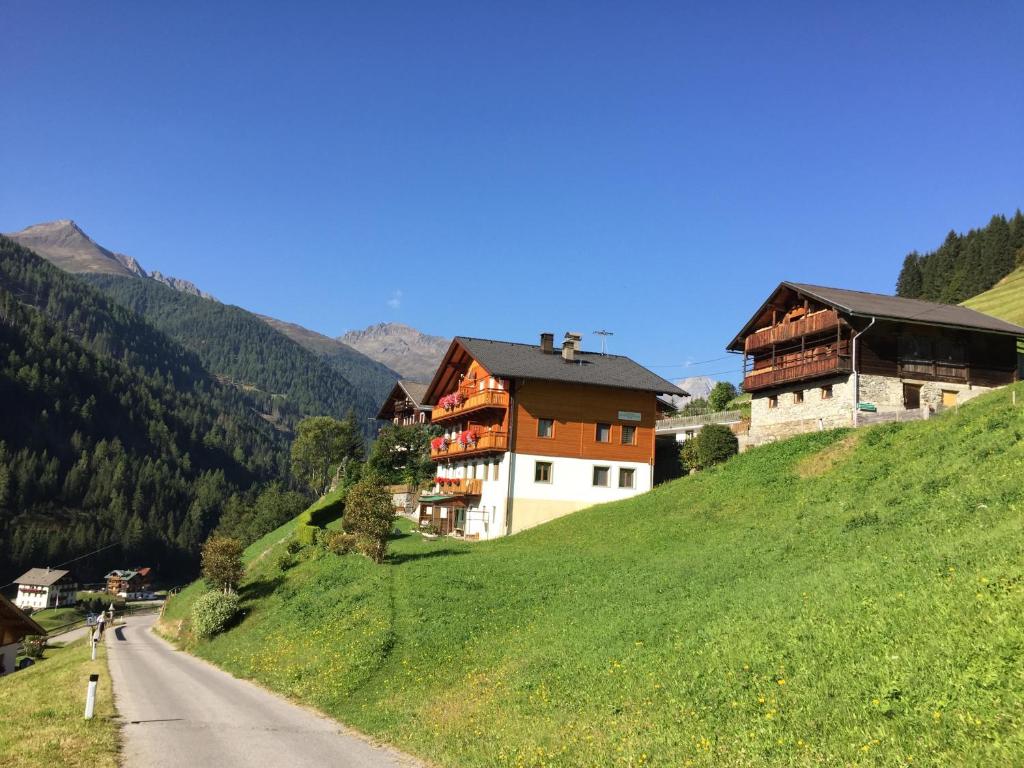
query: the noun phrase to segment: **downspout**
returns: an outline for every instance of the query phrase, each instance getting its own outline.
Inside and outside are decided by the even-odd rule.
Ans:
[[[855,334],[852,338],[852,363],[854,383],[853,390],[854,399],[853,406],[853,427],[858,426],[859,420],[859,372],[858,367],[857,344],[858,338],[869,330],[876,323],[876,318],[872,315],[871,322],[862,330]]]
[[[517,410],[515,396],[517,388],[515,380],[510,377],[509,382],[509,436],[508,453],[509,457],[505,516],[505,534],[510,535],[511,531],[513,504],[514,482],[516,465],[515,458],[515,442],[517,421],[516,414]]]

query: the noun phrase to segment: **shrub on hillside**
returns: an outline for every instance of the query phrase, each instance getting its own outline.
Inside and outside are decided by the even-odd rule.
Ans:
[[[703,427],[693,438],[689,439],[682,444],[679,451],[680,460],[686,471],[702,470],[723,462],[738,452],[738,440],[728,427],[720,424],[710,424]]]
[[[325,545],[327,549],[335,554],[342,555],[347,554],[353,551],[357,548],[357,538],[355,534],[338,531],[329,531],[325,538]]]
[[[378,479],[372,476],[362,480],[349,490],[346,502],[345,525],[346,530],[355,535],[358,550],[377,563],[382,563],[386,555],[387,543],[393,527],[394,511],[392,497],[384,484]]]
[[[216,591],[209,591],[198,598],[195,602],[192,609],[192,628],[197,637],[204,639],[209,638],[225,630],[240,613],[240,597],[234,593],[227,594]]]
[[[34,659],[42,659],[46,645],[46,636],[28,635],[23,638],[22,642],[25,656]]]

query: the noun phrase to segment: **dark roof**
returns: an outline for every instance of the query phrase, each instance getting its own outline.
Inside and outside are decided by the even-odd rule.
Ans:
[[[418,410],[423,411],[431,410],[430,406],[422,403],[428,388],[426,384],[404,380],[400,380],[396,382],[383,403],[376,418],[384,420],[392,418],[388,412],[390,403],[397,400],[401,401],[407,397],[413,402]]]
[[[423,399],[427,392],[428,384],[403,380],[396,382],[406,393],[413,402],[420,408],[429,408],[423,405]]]
[[[0,627],[16,630],[15,636],[19,638],[28,634],[41,635],[46,635],[47,631],[6,597],[0,594]],[[5,633],[0,632],[0,637]],[[20,629],[20,634],[16,633]]]
[[[545,353],[536,345],[463,337],[456,337],[455,341],[463,346],[491,375],[500,377],[534,379],[604,386],[686,396],[684,391],[627,357],[589,352],[575,352],[575,362],[564,361],[558,348],[552,353]]]
[[[784,281],[777,288],[731,343],[729,349],[742,349],[743,338],[752,330],[752,325],[774,296],[783,288],[788,288],[820,301],[850,315],[892,320],[918,324],[948,327],[1019,336],[1024,336],[1024,328],[992,316],[965,307],[874,293]]]
[[[50,586],[54,584],[67,574],[70,571],[45,568],[32,568],[16,580],[14,583],[35,586]]]

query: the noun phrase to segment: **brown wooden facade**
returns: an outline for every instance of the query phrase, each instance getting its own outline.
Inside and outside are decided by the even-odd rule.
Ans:
[[[919,322],[879,319],[857,316],[781,286],[752,322],[752,327],[742,338],[742,351],[744,355],[744,392],[758,393],[794,383],[858,372],[864,374],[989,387],[1004,385],[1015,380],[1018,368],[1017,343],[1015,336],[980,329],[958,328]],[[857,361],[853,360],[854,336],[858,334],[856,349]]]

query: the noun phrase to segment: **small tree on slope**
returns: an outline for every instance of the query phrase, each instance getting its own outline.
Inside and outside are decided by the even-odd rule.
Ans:
[[[213,535],[203,544],[201,556],[202,575],[207,584],[212,587],[221,590],[226,594],[232,592],[237,586],[244,572],[244,567],[241,559],[243,548],[241,541],[232,537]]]
[[[394,515],[394,509],[391,495],[381,481],[373,475],[362,480],[351,488],[347,494],[344,523],[346,529],[357,536],[357,548],[377,563],[382,563],[386,556],[388,540],[392,530]]]

